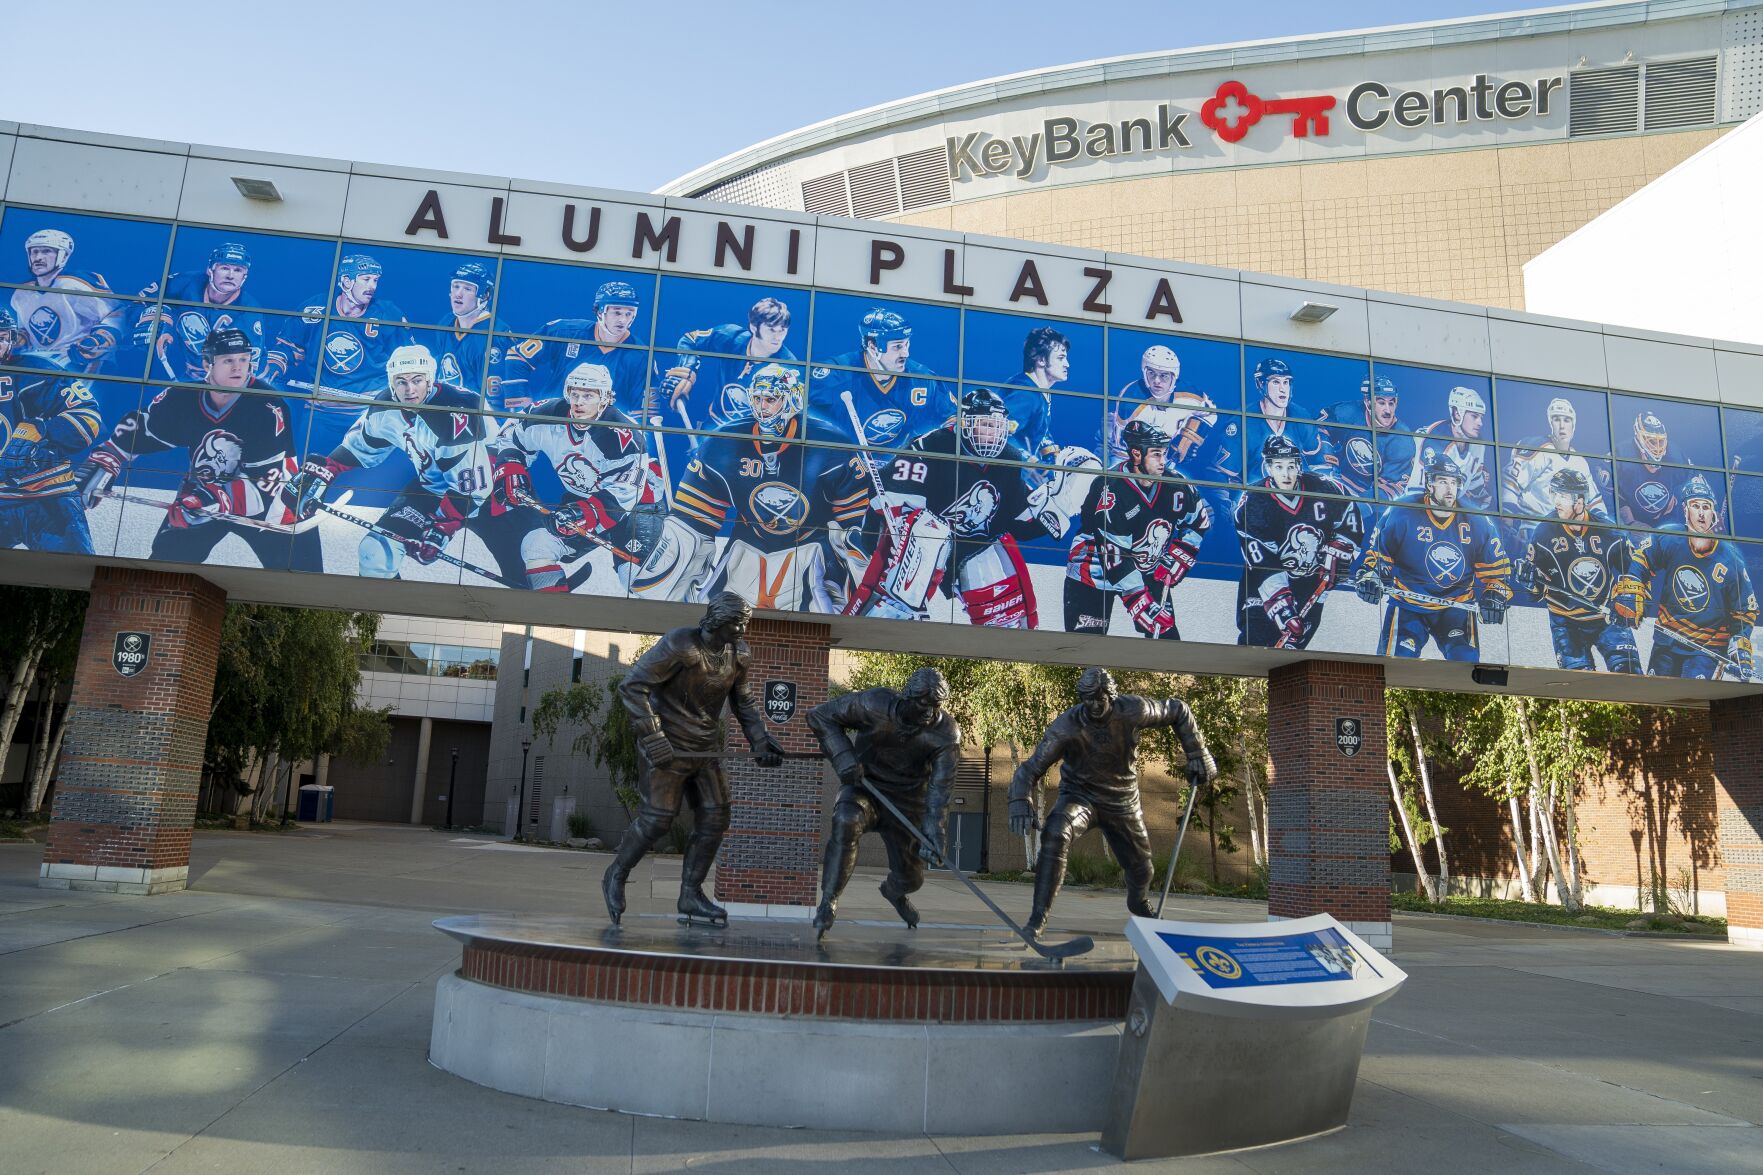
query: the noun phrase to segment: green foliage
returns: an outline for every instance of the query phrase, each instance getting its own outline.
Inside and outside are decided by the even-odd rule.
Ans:
[[[1404,891],[1392,894],[1392,907],[1397,910],[1462,916],[1519,922],[1590,926],[1610,930],[1626,930],[1638,919],[1635,910],[1586,905],[1571,911],[1559,906],[1529,903],[1513,900],[1452,895],[1435,904],[1418,894]],[[1657,917],[1646,920],[1646,929],[1658,930],[1669,929],[1685,932],[1725,936],[1727,920],[1705,916],[1673,917],[1668,920]]]
[[[585,839],[594,835],[594,827],[591,817],[586,813],[577,811],[571,814],[568,819],[568,828],[571,837],[577,839]]]
[[[1609,766],[1612,745],[1632,732],[1638,720],[1633,708],[1622,704],[1565,699],[1523,698],[1511,695],[1479,695],[1473,703],[1457,705],[1450,713],[1451,728],[1459,750],[1470,762],[1464,780],[1498,801],[1526,794],[1531,786],[1531,751],[1525,746],[1524,717],[1528,711],[1536,768],[1543,785],[1570,792],[1585,775]]]
[[[554,744],[557,733],[566,725],[581,728],[570,745],[573,753],[588,758],[594,766],[606,769],[612,792],[628,817],[634,817],[641,800],[636,789],[639,767],[637,741],[627,713],[616,693],[625,676],[620,674],[596,682],[578,683],[545,691],[532,711],[533,732]]]
[[[1068,857],[1066,878],[1067,884],[1113,888],[1120,888],[1124,883],[1124,870],[1118,862],[1108,856],[1074,852]]]

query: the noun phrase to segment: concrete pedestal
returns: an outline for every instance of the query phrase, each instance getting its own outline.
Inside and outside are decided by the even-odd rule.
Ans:
[[[186,888],[191,840],[224,615],[225,593],[196,576],[126,568],[99,567],[94,576],[71,694],[71,703],[48,840],[40,870],[40,886],[148,895]]]

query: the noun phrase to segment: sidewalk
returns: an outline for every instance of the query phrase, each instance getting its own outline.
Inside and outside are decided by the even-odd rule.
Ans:
[[[0,844],[0,1172],[664,1172],[686,1168],[735,1172],[1046,1172],[1120,1169],[1088,1136],[952,1138],[759,1129],[630,1117],[533,1101],[485,1090],[429,1067],[425,1058],[434,981],[457,964],[458,946],[427,925],[441,914],[471,912],[597,913],[605,855],[531,849],[404,826],[331,824],[292,834],[198,833],[189,892],[142,899],[36,889],[38,846]],[[1396,915],[1397,959],[1412,977],[1403,993],[1377,1010],[1349,1128],[1320,1140],[1207,1160],[1134,1164],[1135,1172],[1737,1172],[1763,1168],[1763,954],[1706,943]],[[1068,891],[1054,921],[1072,929],[1119,930],[1121,895]],[[989,916],[952,878],[930,882],[918,902],[927,922],[980,923]],[[632,877],[632,916],[671,911],[679,859],[662,858]],[[870,871],[859,872],[841,906],[841,920],[894,921]],[[1262,918],[1257,903],[1172,897],[1175,917],[1224,921]],[[1007,910],[1026,915],[1026,886],[988,886]]]

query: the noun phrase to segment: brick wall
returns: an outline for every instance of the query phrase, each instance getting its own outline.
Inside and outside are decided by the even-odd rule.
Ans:
[[[101,888],[143,893],[184,886],[224,612],[225,593],[196,576],[127,568],[100,567],[94,575],[71,696],[71,710],[42,872],[45,885]],[[138,631],[151,634],[150,658],[141,673],[125,678],[112,664],[117,632]]]
[[[725,764],[732,791],[732,824],[717,861],[716,896],[723,902],[813,905],[817,899],[822,805],[826,768],[822,760],[786,760],[781,768],[764,771],[750,759],[731,759]],[[752,622],[747,639],[753,653],[748,678],[763,710],[765,682],[785,679],[796,683],[796,709],[787,724],[766,723],[772,734],[789,752],[819,752],[819,746],[805,720],[807,711],[828,699],[830,629],[824,624],[759,619]],[[740,747],[745,739],[731,731],[730,745]]]
[[[1314,660],[1280,668],[1269,676],[1269,746],[1272,763],[1268,799],[1271,834],[1269,915],[1295,918],[1326,911],[1346,923],[1389,923],[1390,862],[1387,839],[1389,796],[1385,764],[1383,673],[1382,666]],[[1363,739],[1357,754],[1348,757],[1337,747],[1336,718],[1357,719]]]
[[[1713,702],[1710,712],[1714,767],[1717,779],[1717,819],[1721,852],[1727,866],[1725,880],[1730,940],[1763,947],[1763,695],[1750,696]]]

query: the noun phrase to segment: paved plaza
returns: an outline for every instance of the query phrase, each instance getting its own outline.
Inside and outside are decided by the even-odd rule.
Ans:
[[[627,1116],[539,1102],[483,1089],[430,1067],[425,1059],[435,981],[457,964],[459,946],[428,926],[444,913],[596,913],[605,855],[521,848],[488,839],[402,826],[336,824],[287,834],[198,833],[189,892],[144,899],[36,889],[39,846],[0,844],[0,1172],[669,1172],[1056,1172],[1119,1168],[1091,1136],[937,1137],[759,1129]],[[1319,1140],[1207,1159],[1134,1164],[1134,1170],[1196,1172],[1733,1172],[1763,1170],[1763,955],[1714,943],[1396,915],[1397,960],[1412,976],[1405,990],[1376,1011],[1349,1127]],[[1072,890],[1061,899],[1056,925],[1093,931],[1120,929],[1121,896]],[[648,861],[632,879],[633,917],[670,911],[679,858]],[[976,924],[985,913],[951,878],[933,878],[919,902],[928,922]],[[1174,902],[1174,917],[1222,921],[1262,918],[1257,903],[1189,898]],[[851,883],[841,920],[892,919],[867,870]],[[1027,887],[998,885],[991,891],[1019,917],[1027,912]]]

